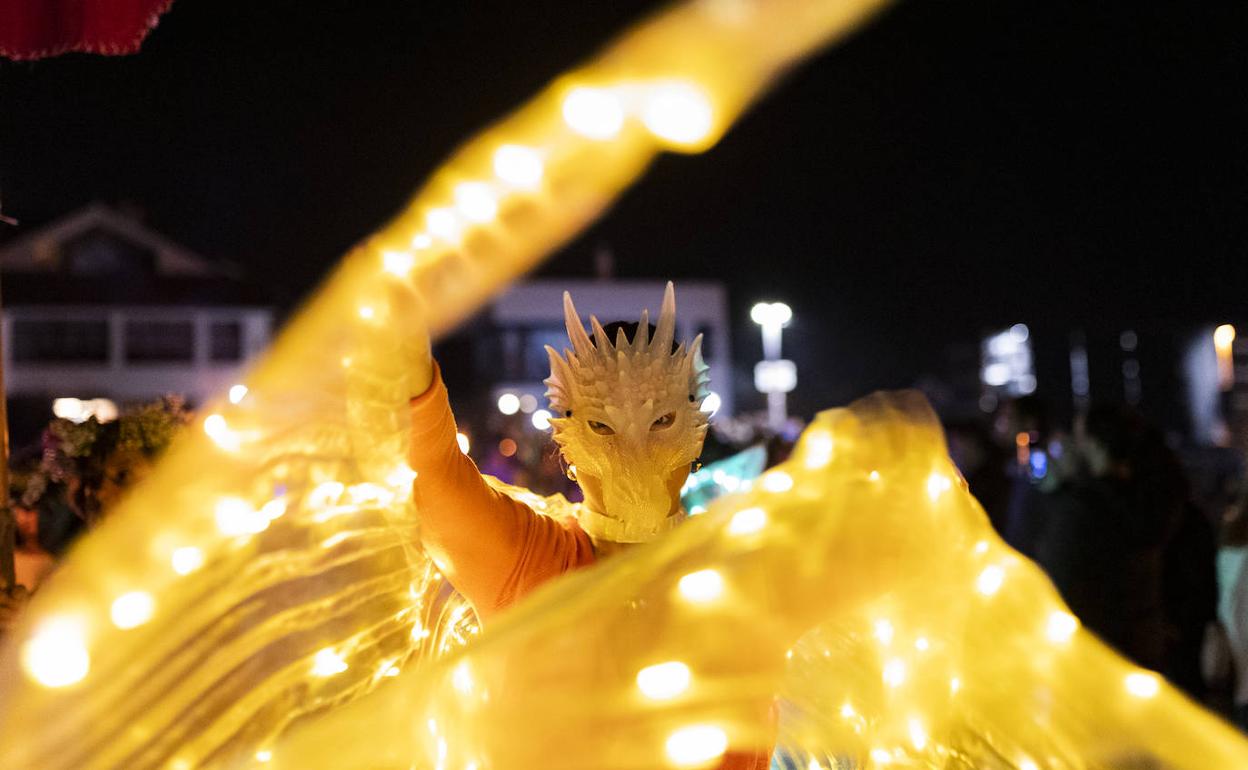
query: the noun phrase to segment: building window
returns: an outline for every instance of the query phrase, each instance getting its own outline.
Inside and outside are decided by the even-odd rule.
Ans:
[[[560,326],[549,326],[545,327],[536,327],[525,330],[523,346],[523,356],[518,370],[510,374],[513,379],[520,379],[541,381],[550,375],[550,360],[545,348],[547,344],[559,351],[570,347],[566,330]]]
[[[18,362],[103,363],[109,359],[108,322],[101,320],[16,320],[13,329],[13,359]]]
[[[210,325],[210,360],[221,362],[232,362],[239,361],[242,357],[242,326],[240,322],[233,321],[215,322]]]
[[[191,362],[194,356],[194,327],[191,321],[128,321],[125,326],[125,355],[127,362],[138,363],[173,362]]]

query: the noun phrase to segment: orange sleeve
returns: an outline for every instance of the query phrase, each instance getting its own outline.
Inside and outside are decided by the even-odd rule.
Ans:
[[[408,462],[416,473],[414,498],[420,518],[421,539],[426,549],[454,587],[471,602],[482,620],[491,616],[546,580],[593,561],[592,543],[578,526],[535,513],[528,507],[489,486],[471,459],[459,450],[456,426],[440,371],[435,362],[433,382],[426,392],[411,400],[411,439]]]

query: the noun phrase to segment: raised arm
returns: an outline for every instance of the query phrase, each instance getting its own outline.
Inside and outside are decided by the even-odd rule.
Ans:
[[[408,462],[417,474],[414,484],[415,500],[419,510],[422,542],[454,587],[474,604],[480,616],[489,614],[502,601],[506,583],[521,554],[527,520],[536,515],[525,506],[488,486],[475,465],[458,447],[457,431],[446,391],[436,364],[430,364],[429,386],[411,402],[411,440]]]

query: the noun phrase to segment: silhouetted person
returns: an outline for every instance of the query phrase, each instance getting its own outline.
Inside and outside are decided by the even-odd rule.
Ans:
[[[1036,395],[1027,395],[1005,403],[994,420],[994,437],[1005,456],[1004,466],[1009,482],[1001,535],[1010,546],[1027,556],[1034,557],[1037,542],[1044,524],[1032,469],[1027,460],[1020,452],[1020,447],[1026,447],[1028,457],[1033,448],[1045,448],[1050,438],[1050,423],[1048,405]]]
[[[1186,493],[1176,464],[1159,436],[1128,410],[1099,406],[1077,421],[1074,446],[1077,462],[1062,465],[1065,475],[1042,503],[1044,523],[1034,555],[1085,627],[1141,665],[1161,671],[1166,661],[1169,635],[1163,591],[1164,550],[1183,515]]]

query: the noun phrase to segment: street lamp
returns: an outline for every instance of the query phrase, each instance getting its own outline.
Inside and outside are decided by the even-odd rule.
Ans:
[[[787,419],[786,394],[796,387],[796,368],[793,362],[781,358],[781,330],[792,320],[792,309],[782,302],[756,303],[751,310],[751,319],[762,328],[764,360],[756,364],[754,374],[755,386],[758,391],[767,395],[768,407],[768,422],[773,431],[781,431]]]

